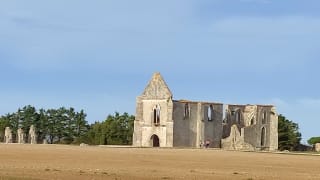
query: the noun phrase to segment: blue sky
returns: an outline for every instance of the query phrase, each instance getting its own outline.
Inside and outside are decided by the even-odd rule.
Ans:
[[[104,120],[107,115],[117,111],[135,114],[135,97],[141,94],[154,71],[161,72],[174,95],[174,99],[185,99],[245,104],[249,103],[276,104],[278,112],[299,124],[305,142],[310,136],[319,136],[320,118],[318,114],[320,107],[319,63],[320,41],[320,1],[313,0],[174,0],[151,1],[147,0],[99,0],[87,1],[81,0],[53,1],[30,0],[26,1],[9,0],[11,1],[0,1],[0,103],[0,114],[14,112],[20,107],[30,104],[38,108],[74,107],[79,110],[84,109],[87,113],[89,122]]]

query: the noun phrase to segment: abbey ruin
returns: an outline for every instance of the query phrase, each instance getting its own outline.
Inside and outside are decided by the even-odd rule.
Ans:
[[[136,102],[136,117],[134,123],[133,146],[140,147],[187,147],[198,148],[204,146],[215,148],[221,148],[229,150],[260,150],[273,151],[278,149],[278,122],[277,113],[275,107],[271,105],[226,105],[214,102],[200,102],[185,100],[173,100],[173,95],[162,77],[159,73],[155,73],[147,86],[141,96],[138,96]]]

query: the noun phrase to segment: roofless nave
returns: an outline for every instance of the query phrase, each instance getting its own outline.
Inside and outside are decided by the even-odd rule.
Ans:
[[[159,73],[155,73],[147,86],[141,96],[137,96],[136,107],[136,117],[134,125],[133,145],[139,147],[199,147],[205,143],[210,147],[215,148],[221,148],[231,150],[266,150],[273,151],[278,149],[278,119],[276,109],[273,105],[224,105],[220,103],[210,102],[199,102],[183,100],[173,100],[173,95],[162,77]]]

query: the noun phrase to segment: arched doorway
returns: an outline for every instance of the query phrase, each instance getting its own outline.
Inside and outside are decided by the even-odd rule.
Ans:
[[[151,136],[151,142],[152,144],[151,143],[152,147],[160,147],[159,138],[158,136],[154,134],[154,135]]]

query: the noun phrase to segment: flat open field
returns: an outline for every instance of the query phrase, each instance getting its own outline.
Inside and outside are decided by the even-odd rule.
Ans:
[[[244,179],[242,180],[257,179],[320,179],[320,156],[297,155],[245,152],[236,152],[217,150],[195,149],[159,149],[137,148],[86,147],[55,145],[36,145],[0,144],[0,179],[119,179],[183,179]]]

